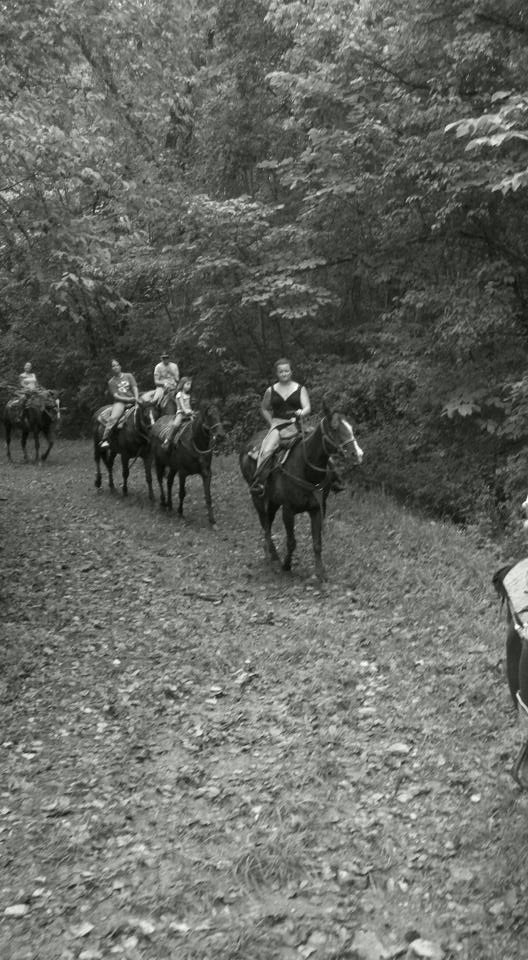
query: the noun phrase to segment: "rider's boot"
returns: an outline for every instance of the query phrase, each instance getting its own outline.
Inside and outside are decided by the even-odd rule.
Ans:
[[[272,457],[267,457],[257,469],[254,475],[251,483],[249,489],[251,493],[259,497],[263,497],[265,493],[266,482],[272,469]]]
[[[107,449],[110,445],[110,437],[113,429],[113,425],[111,426],[106,426],[104,430],[102,438],[99,444],[100,449]]]

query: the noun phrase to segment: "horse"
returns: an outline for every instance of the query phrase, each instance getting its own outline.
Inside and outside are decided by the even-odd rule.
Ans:
[[[322,561],[322,525],[326,510],[326,501],[334,479],[330,459],[335,454],[343,454],[352,444],[359,464],[364,454],[356,441],[352,427],[342,412],[330,409],[325,403],[322,418],[312,432],[303,432],[294,440],[285,460],[279,458],[266,480],[264,497],[252,492],[253,503],[257,511],[264,536],[264,548],[266,557],[274,568],[279,564],[280,559],[272,538],[272,525],[278,509],[282,506],[282,517],[286,533],[286,554],[282,564],[282,570],[290,571],[296,543],[294,528],[296,514],[308,513],[310,518],[312,541],[315,563],[315,575],[318,580],[326,580],[327,576]],[[241,472],[248,485],[252,483],[256,468],[256,457],[265,431],[261,431],[242,447],[239,458]]]
[[[528,559],[506,566],[497,571],[491,580],[502,602],[506,604],[507,618],[506,653],[506,674],[510,693],[514,708],[524,722],[524,728],[528,727]],[[514,779],[523,790],[528,789],[528,739],[526,739],[515,760],[511,772]]]
[[[53,391],[37,392],[25,398],[23,402],[16,402],[10,401],[6,404],[3,416],[8,459],[11,463],[11,435],[14,429],[21,429],[21,443],[24,461],[28,462],[27,447],[27,441],[29,434],[33,437],[35,448],[35,462],[45,462],[54,444],[56,426],[60,423],[60,401]],[[41,457],[39,436],[42,432],[48,445]]]
[[[183,505],[186,492],[186,476],[198,474],[202,477],[204,495],[209,522],[213,527],[216,523],[212,505],[211,490],[211,462],[216,442],[226,436],[217,405],[211,402],[205,402],[200,406],[197,414],[190,420],[183,424],[168,448],[164,448],[164,442],[172,425],[172,417],[163,416],[156,423],[152,431],[152,450],[160,493],[160,505],[170,511],[173,507],[172,500],[172,488],[175,475],[179,474],[179,497],[178,514],[183,517]],[[164,488],[164,478],[167,470],[166,495]]]
[[[159,414],[157,407],[151,401],[140,398],[140,402],[126,411],[120,424],[112,430],[108,438],[110,447],[101,449],[100,445],[104,431],[105,422],[111,410],[111,406],[105,406],[98,409],[93,416],[94,457],[96,466],[95,487],[100,490],[102,482],[100,463],[101,459],[107,468],[109,488],[114,492],[113,467],[116,456],[120,455],[122,467],[122,492],[124,497],[128,494],[129,462],[140,457],[143,463],[149,498],[153,500],[150,439],[150,431]]]

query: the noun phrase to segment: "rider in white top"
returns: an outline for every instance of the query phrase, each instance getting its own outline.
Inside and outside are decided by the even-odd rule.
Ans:
[[[36,390],[38,386],[37,377],[32,371],[32,364],[28,361],[24,366],[23,372],[19,376],[19,384],[21,389],[25,392],[32,392]]]
[[[152,397],[153,402],[160,403],[166,391],[177,387],[179,380],[179,372],[178,365],[174,362],[169,361],[169,355],[165,353],[161,355],[161,361],[155,366],[154,375],[155,390]]]

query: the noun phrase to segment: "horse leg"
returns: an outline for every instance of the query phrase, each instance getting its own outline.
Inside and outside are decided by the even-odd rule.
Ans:
[[[96,437],[94,437],[94,459],[96,467],[96,474],[94,484],[97,489],[101,489],[102,479],[100,467],[101,453],[99,445],[99,439]]]
[[[282,565],[283,570],[290,571],[291,569],[292,556],[296,547],[296,542],[294,530],[295,516],[292,510],[284,503],[282,510],[283,521],[286,532],[286,555]]]
[[[272,504],[264,504],[259,497],[253,497],[253,501],[258,513],[259,518],[264,535],[264,548],[265,556],[273,567],[280,563],[280,559],[272,537],[272,526],[275,515],[278,508]]]
[[[35,463],[40,463],[40,448],[39,431],[37,427],[33,432],[34,443],[35,447]]]
[[[144,469],[146,482],[148,487],[148,492],[149,500],[152,501],[154,500],[153,488],[152,483],[152,456],[150,452],[143,458]]]
[[[206,469],[202,474],[203,488],[208,517],[210,525],[214,526],[216,522],[213,510],[211,492],[211,483],[212,475],[210,469]]]
[[[109,488],[113,493],[115,488],[113,474],[113,467],[116,455],[116,454],[110,451],[106,450],[102,455],[105,465],[107,469],[108,475]]]
[[[315,560],[315,575],[318,580],[326,580],[327,576],[322,561],[322,522],[323,518],[322,511],[318,506],[314,509],[310,510],[310,516],[312,539],[313,548]]]
[[[5,429],[5,433],[7,454],[7,458],[9,462],[12,462],[11,452],[10,448],[11,440],[11,425],[6,421],[4,424]]]
[[[23,455],[24,462],[28,463],[27,446],[27,442],[29,431],[23,426],[21,437],[21,444]]]
[[[169,467],[167,479],[167,509],[171,512],[173,508],[172,499],[172,490],[175,474],[176,476],[176,471],[173,467]],[[180,513],[181,511],[181,504],[180,506]]]
[[[129,461],[128,457],[121,453],[122,473],[122,492],[123,496],[128,496],[128,491],[129,465]]]
[[[186,480],[187,474],[181,469],[178,474],[179,480],[179,499],[178,512],[179,516],[183,516],[183,505],[186,494]]]
[[[517,708],[517,692],[519,689],[519,671],[521,658],[522,642],[510,615],[508,618],[508,628],[506,642],[506,671],[509,689],[515,708]]]
[[[164,464],[156,457],[155,462],[156,475],[159,487],[160,495],[160,507],[164,508],[166,505],[166,500],[164,488],[163,483],[165,468]]]
[[[46,450],[43,454],[41,458],[42,462],[45,462],[52,448],[54,443],[53,436],[51,433],[46,433],[45,435],[48,446]]]

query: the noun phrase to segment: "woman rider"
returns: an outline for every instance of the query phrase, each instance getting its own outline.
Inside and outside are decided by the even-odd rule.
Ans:
[[[140,401],[136,381],[132,374],[123,372],[119,360],[113,359],[111,365],[113,376],[108,382],[108,390],[112,398],[112,406],[109,418],[106,423],[100,445],[103,449],[109,447],[109,436],[127,407]]]
[[[275,363],[276,382],[266,390],[261,405],[261,412],[269,427],[268,433],[263,439],[257,462],[257,468],[250,488],[251,492],[259,496],[264,494],[266,481],[272,468],[272,456],[278,447],[281,439],[293,436],[298,432],[297,421],[309,415],[311,411],[310,400],[306,388],[293,380],[290,362],[285,358],[281,358]]]

